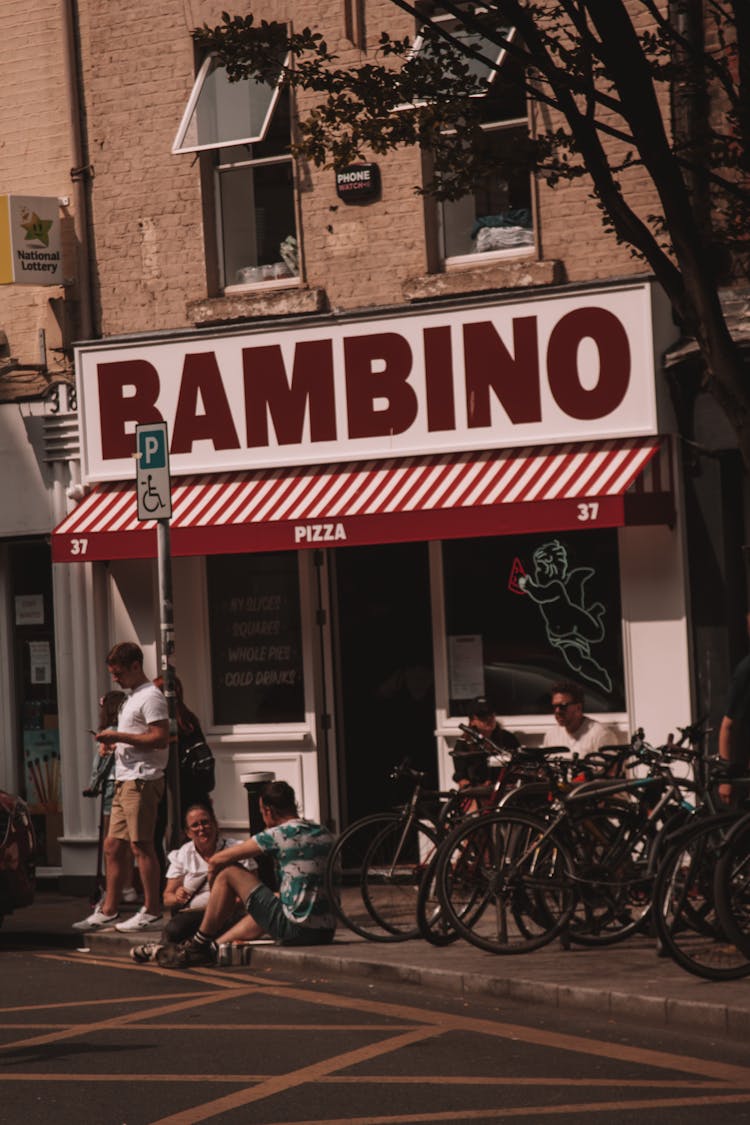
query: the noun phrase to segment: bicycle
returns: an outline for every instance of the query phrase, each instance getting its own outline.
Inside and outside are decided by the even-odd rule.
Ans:
[[[549,764],[550,796],[548,816],[506,808],[459,827],[442,843],[435,873],[438,893],[448,921],[463,937],[480,948],[497,953],[526,952],[540,947],[560,935],[567,942],[599,945],[621,940],[641,927],[649,915],[655,870],[654,858],[662,832],[694,810],[683,798],[683,789],[699,790],[696,781],[674,777],[665,753],[646,746],[640,731],[634,741],[640,762],[648,760],[652,773],[646,778],[594,779],[567,791],[568,781],[560,765]]]
[[[425,774],[412,769],[407,758],[389,774],[392,781],[407,777],[413,781],[412,795],[404,805],[390,812],[372,814],[354,822],[338,838],[329,856],[325,877],[326,891],[340,921],[355,933],[369,940],[383,942],[402,941],[417,937],[419,933],[416,916],[416,897],[423,872],[435,851],[437,831],[427,805],[437,800],[448,806],[458,798],[458,791],[437,791],[424,789]]]
[[[460,820],[481,815],[499,806],[507,794],[520,790],[529,779],[538,777],[540,755],[558,753],[562,748],[552,747],[542,750],[533,750],[523,747],[513,750],[497,746],[490,737],[465,724],[458,724],[465,739],[473,744],[473,753],[480,752],[499,761],[490,784],[482,786],[464,787],[457,792],[454,800],[445,804],[436,824],[437,839],[441,842]],[[417,896],[417,922],[420,935],[431,944],[442,946],[454,942],[460,936],[447,919],[436,892],[435,877],[439,848],[439,841],[432,858],[425,868]]]
[[[750,948],[725,924],[725,914],[718,909],[717,878],[721,883],[720,867],[723,853],[727,853],[727,843],[737,825],[737,811],[728,811],[697,820],[678,833],[659,867],[654,889],[654,922],[660,953],[666,953],[686,971],[709,980],[733,980],[750,974]],[[731,857],[728,865],[733,869]]]

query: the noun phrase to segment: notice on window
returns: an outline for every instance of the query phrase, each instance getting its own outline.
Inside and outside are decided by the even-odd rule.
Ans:
[[[30,666],[30,680],[32,684],[50,684],[52,680],[52,667],[50,643],[46,641],[29,642]]]
[[[448,637],[448,646],[450,689],[449,694],[452,699],[468,700],[484,694],[484,668],[482,639],[481,635],[454,635]]]
[[[304,694],[298,573],[296,555],[283,553],[279,555],[226,556],[211,558],[208,563],[214,720],[218,725],[294,721],[304,720]]]
[[[19,626],[44,625],[44,599],[43,594],[17,595],[14,600],[15,606],[15,624]]]

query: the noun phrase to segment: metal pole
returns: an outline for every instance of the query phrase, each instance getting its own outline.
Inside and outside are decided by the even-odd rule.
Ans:
[[[169,519],[157,519],[158,577],[160,612],[161,672],[164,683],[164,692],[168,707],[170,739],[169,759],[166,773],[167,785],[167,817],[166,836],[170,850],[179,847],[181,842],[179,766],[174,669],[170,661],[174,648],[174,620]]]

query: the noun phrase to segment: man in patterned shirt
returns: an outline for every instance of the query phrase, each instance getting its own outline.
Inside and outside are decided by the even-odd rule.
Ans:
[[[211,892],[200,929],[193,939],[182,946],[172,963],[182,967],[215,963],[217,953],[215,938],[223,931],[239,897],[256,923],[258,933],[247,935],[253,937],[266,933],[281,945],[311,945],[328,944],[333,940],[336,922],[332,907],[326,896],[324,875],[328,856],[334,841],[326,827],[299,817],[294,791],[284,780],[267,784],[261,796],[260,805],[265,829],[247,841],[217,852],[207,860]],[[278,897],[253,873],[238,865],[239,860],[266,854],[274,857],[279,879]]]

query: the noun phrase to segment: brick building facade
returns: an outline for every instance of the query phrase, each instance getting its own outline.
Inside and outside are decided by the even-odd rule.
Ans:
[[[382,191],[371,203],[350,206],[337,195],[334,172],[284,160],[285,109],[280,97],[264,136],[248,143],[246,131],[214,144],[226,93],[215,75],[209,117],[191,126],[203,143],[172,151],[200,65],[191,31],[220,21],[222,6],[197,0],[136,0],[125,10],[82,0],[38,6],[30,68],[26,11],[11,3],[2,52],[0,191],[60,199],[64,286],[4,286],[0,292],[0,325],[19,364],[38,367],[29,409],[48,433],[40,491],[47,518],[30,533],[13,520],[3,528],[6,573],[16,543],[40,549],[53,529],[56,662],[43,728],[58,730],[65,821],[60,859],[51,847],[45,860],[78,877],[90,867],[96,811],[79,797],[90,763],[81,732],[93,724],[96,698],[107,685],[101,658],[115,639],[138,638],[154,675],[159,661],[154,534],[125,521],[115,529],[103,498],[134,490],[126,458],[109,456],[102,413],[122,362],[159,371],[158,411],[174,429],[177,396],[193,354],[214,355],[241,449],[230,465],[195,435],[171,463],[176,486],[229,489],[267,470],[270,501],[302,466],[317,473],[315,486],[360,462],[407,479],[428,458],[463,457],[449,469],[478,475],[497,458],[586,451],[601,460],[640,451],[642,458],[616,487],[614,467],[600,496],[589,479],[570,492],[571,513],[555,507],[565,485],[541,504],[541,481],[562,471],[550,461],[535,469],[540,487],[493,524],[493,505],[459,499],[418,527],[414,503],[394,497],[389,509],[401,522],[348,523],[332,499],[315,515],[254,517],[238,528],[217,498],[199,533],[174,522],[175,664],[217,756],[217,809],[228,828],[246,823],[242,775],[269,769],[296,785],[307,813],[342,823],[389,797],[381,783],[389,765],[407,749],[444,784],[450,777],[449,751],[471,694],[491,694],[505,723],[528,742],[539,741],[550,724],[546,703],[552,679],[565,673],[587,680],[590,706],[626,734],[641,724],[655,740],[690,717],[695,691],[680,455],[660,357],[677,336],[666,304],[638,261],[605,230],[585,177],[551,188],[540,180],[528,183],[519,242],[467,254],[466,214],[415,194],[424,172],[419,152],[409,149],[378,160]],[[338,373],[339,351],[351,337],[408,340],[416,371],[414,332],[449,332],[456,377],[462,361],[457,341],[479,319],[490,358],[512,370],[525,322],[537,323],[543,407],[537,427],[514,431],[498,413],[499,383],[492,383],[491,425],[437,440],[430,425],[399,451],[383,433],[317,457],[310,429],[260,455],[243,433],[241,358],[254,348],[276,348],[288,381],[313,338],[330,358],[332,386],[352,388],[353,376]],[[617,320],[631,354],[645,357],[647,407],[593,421],[550,422],[544,346],[561,321],[593,308]],[[526,566],[553,541],[562,547],[571,571],[591,570],[599,584],[582,611],[607,598],[607,628],[582,667],[508,580],[510,564]],[[360,8],[335,0],[314,4],[259,3],[256,17],[321,28],[345,65],[375,51],[379,33],[412,34],[409,18],[384,0]],[[16,788],[27,785],[23,690],[7,675],[4,779]],[[591,392],[606,344],[587,328],[580,338],[582,394]],[[194,436],[212,410],[203,367],[192,383]],[[634,168],[626,188],[644,216],[652,210],[648,181]],[[122,426],[154,420],[153,403],[141,418],[126,414],[130,373],[117,392]],[[539,106],[509,117],[508,128],[535,128]],[[70,432],[62,444],[51,436],[80,417],[81,460]],[[594,527],[607,487],[621,505]],[[9,426],[24,412],[8,393],[0,409]],[[420,398],[437,370],[437,347],[426,375],[413,378]],[[375,421],[385,408],[374,393],[365,409]],[[370,353],[370,377],[390,362]],[[288,520],[286,549],[271,533]],[[40,328],[45,332],[46,366],[39,361]],[[18,651],[33,638],[16,628]],[[249,644],[267,631],[277,643]]]

